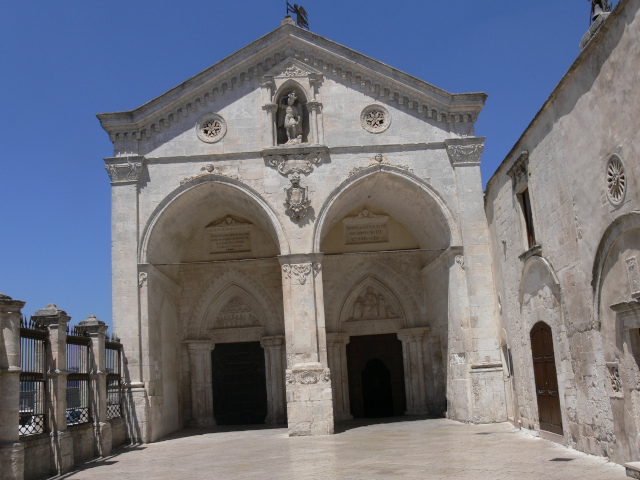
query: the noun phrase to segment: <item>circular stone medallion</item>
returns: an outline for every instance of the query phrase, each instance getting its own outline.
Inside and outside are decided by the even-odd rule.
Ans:
[[[391,117],[386,108],[380,105],[369,105],[362,110],[360,117],[362,127],[369,132],[374,133],[379,133],[383,132],[389,128],[391,121]]]
[[[207,113],[198,119],[196,126],[196,133],[199,139],[208,143],[214,143],[219,141],[225,136],[227,129],[226,122],[223,117],[215,113]]]
[[[621,157],[616,154],[610,156],[607,162],[606,169],[606,188],[607,196],[611,204],[615,206],[620,205],[624,200],[626,192],[626,172]]]

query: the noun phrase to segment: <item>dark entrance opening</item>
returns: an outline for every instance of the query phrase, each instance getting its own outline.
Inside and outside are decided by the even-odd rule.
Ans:
[[[563,434],[557,376],[553,343],[551,329],[548,325],[542,322],[537,322],[530,332],[531,340],[533,361],[540,427],[543,430],[561,435]]]
[[[385,334],[383,335],[352,336],[347,347],[347,358],[351,414],[356,418],[366,417],[370,418],[396,416],[403,415],[406,408],[402,344],[395,334]]]
[[[264,351],[259,342],[217,344],[212,352],[212,372],[214,417],[218,425],[235,425],[258,424],[264,423],[267,412],[267,398]]]

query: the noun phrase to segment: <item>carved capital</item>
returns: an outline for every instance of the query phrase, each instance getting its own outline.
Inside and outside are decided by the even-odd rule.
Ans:
[[[138,279],[139,287],[143,287],[146,284],[148,276],[146,272],[140,272],[139,275]]]
[[[111,184],[126,183],[136,183],[140,178],[142,171],[144,157],[121,157],[116,158],[105,159],[105,168],[111,180]]]
[[[311,262],[306,264],[286,264],[282,265],[283,274],[286,278],[291,279],[293,278],[299,285],[304,285],[313,269]]]
[[[446,147],[447,153],[451,162],[454,167],[461,166],[475,166],[480,164],[480,158],[484,149],[484,143],[485,137],[469,137],[465,138],[449,139],[444,142]]]
[[[419,342],[425,339],[426,336],[430,330],[430,327],[419,327],[415,328],[405,329],[398,331],[397,335],[399,340],[400,340],[404,343]]]

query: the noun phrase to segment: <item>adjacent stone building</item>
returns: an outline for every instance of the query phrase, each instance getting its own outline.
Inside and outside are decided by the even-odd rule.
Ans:
[[[507,395],[513,408],[510,418],[521,421],[524,427],[558,435],[561,442],[591,454],[608,456],[619,463],[639,459],[640,407],[640,335],[639,281],[640,237],[639,165],[640,141],[638,126],[640,119],[640,0],[621,0],[612,13],[598,17],[582,43],[583,50],[487,185],[485,201],[492,246],[495,279],[500,308],[500,342],[509,361]]]
[[[474,124],[487,96],[482,93],[452,94],[303,29],[286,17],[280,27],[187,81],[135,110],[97,115],[114,144],[114,156],[105,160],[112,186],[113,325],[125,348],[126,410],[130,440],[150,443],[179,428],[248,423],[288,423],[290,435],[331,434],[335,423],[355,417],[433,414],[467,422],[513,421],[533,430],[555,433],[563,443],[620,461],[638,458],[638,327],[640,216],[637,193],[638,169],[638,0],[621,0],[612,14],[600,17],[584,50],[488,184],[484,203],[479,165],[484,139],[475,136]]]

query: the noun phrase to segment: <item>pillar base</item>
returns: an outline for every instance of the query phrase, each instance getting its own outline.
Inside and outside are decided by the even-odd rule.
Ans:
[[[333,406],[330,371],[319,363],[295,364],[291,369],[286,369],[286,388],[289,436],[313,436],[334,434]]]
[[[477,424],[503,422],[507,421],[507,413],[502,363],[488,363],[486,364],[475,364],[471,366],[471,384],[473,404],[472,422]]]
[[[94,450],[94,454],[99,457],[104,457],[110,454],[112,449],[112,438],[111,423],[99,423],[94,425],[94,443],[95,447]]]
[[[142,383],[136,384],[125,385],[123,389],[124,416],[127,426],[127,441],[132,444],[149,443],[148,428],[148,413],[149,409],[147,393]]]
[[[208,428],[216,426],[217,424],[214,418],[213,417],[211,418],[196,418],[192,419],[192,426],[196,428]]]
[[[73,439],[71,433],[67,431],[58,431],[50,433],[51,451],[50,474],[59,475],[71,471],[74,465]]]
[[[0,444],[0,472],[2,472],[2,478],[9,480],[22,480],[24,477],[24,446],[20,441],[15,443],[8,443]]]

